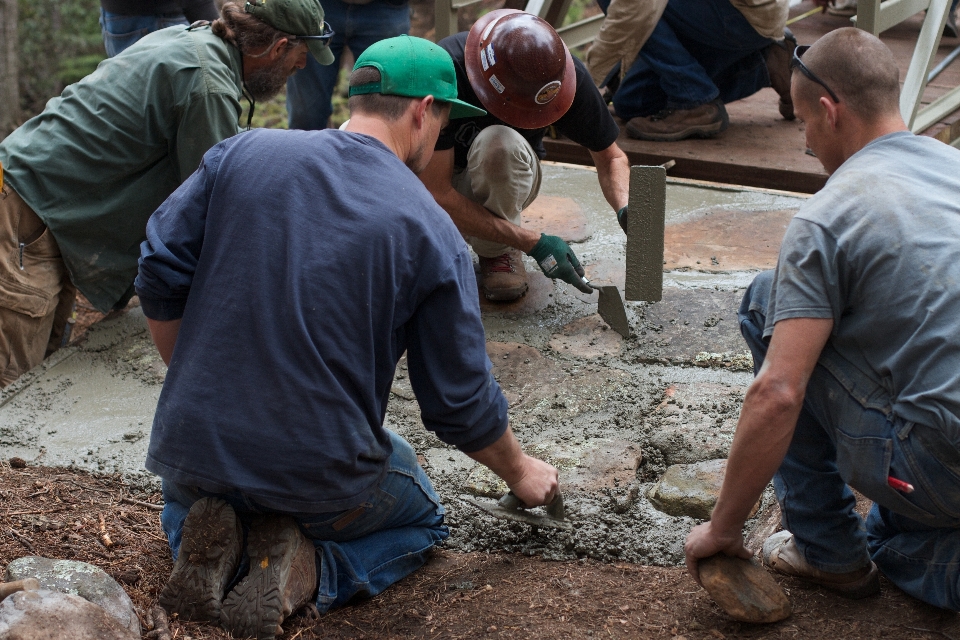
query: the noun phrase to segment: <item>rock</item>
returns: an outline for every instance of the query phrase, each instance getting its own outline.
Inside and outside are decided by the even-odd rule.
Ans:
[[[784,619],[790,615],[792,611],[789,600],[784,592],[772,577],[761,567],[748,560],[723,554],[718,554],[699,561],[699,571],[701,583],[716,603],[731,617],[738,621],[754,623],[773,623]]]
[[[477,496],[498,499],[510,490],[506,483],[484,465],[477,464],[471,471],[467,479],[462,488],[467,493]]]
[[[719,495],[726,465],[726,459],[720,459],[697,463],[670,466],[657,484],[649,492],[648,497],[655,507],[665,513],[675,516],[684,516],[704,520],[709,519],[713,508]],[[753,509],[749,517],[753,517],[759,506],[759,502]]]
[[[91,564],[76,561],[51,559],[33,556],[29,556],[14,560],[6,567],[6,581],[21,580],[27,578],[37,578],[42,589],[76,595],[100,607],[123,627],[139,636],[140,632],[140,624],[131,600],[121,586],[103,570]]]
[[[69,640],[139,640],[140,634],[121,624],[101,607],[79,596],[45,589],[33,591],[20,591],[0,602],[0,640],[49,640],[53,638]]]

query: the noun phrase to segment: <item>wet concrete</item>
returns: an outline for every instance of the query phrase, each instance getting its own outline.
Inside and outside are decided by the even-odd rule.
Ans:
[[[446,546],[464,550],[504,549],[556,558],[592,557],[663,565],[681,562],[683,539],[695,520],[659,512],[645,496],[670,465],[726,458],[744,393],[752,378],[749,357],[737,331],[736,311],[742,291],[758,270],[769,266],[783,232],[784,212],[796,209],[803,199],[757,191],[740,191],[669,181],[666,193],[666,255],[679,256],[666,266],[662,302],[625,304],[632,337],[622,338],[597,316],[597,297],[543,278],[533,260],[524,259],[532,280],[529,293],[518,302],[505,305],[481,302],[491,362],[510,405],[511,424],[527,450],[558,466],[572,532],[547,531],[497,520],[469,503],[464,497],[500,495],[506,488],[469,458],[424,431],[403,361],[398,368],[387,413],[386,425],[411,441],[446,505],[452,534]],[[120,471],[135,482],[156,482],[142,468],[152,418],[164,373],[139,308],[93,327],[85,343],[67,348],[0,394],[0,457],[19,456],[32,463],[71,466],[102,472]],[[592,282],[624,286],[625,238],[590,169],[544,165],[542,200],[533,210],[544,227],[570,239]]]

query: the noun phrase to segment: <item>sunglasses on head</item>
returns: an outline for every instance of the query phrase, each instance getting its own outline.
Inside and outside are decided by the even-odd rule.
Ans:
[[[797,46],[794,50],[790,66],[791,69],[798,69],[805,77],[819,85],[824,89],[835,103],[839,104],[840,100],[837,94],[821,79],[815,74],[802,62],[801,58],[806,51],[810,48],[810,45]]]
[[[322,26],[322,31],[320,35],[294,35],[292,39],[303,40],[319,40],[324,43],[328,42],[335,33],[328,23],[327,24],[324,20]]]

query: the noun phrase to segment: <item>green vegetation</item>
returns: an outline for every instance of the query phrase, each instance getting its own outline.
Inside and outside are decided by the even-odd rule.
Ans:
[[[80,79],[93,71],[105,55],[99,23],[99,0],[18,0],[19,78],[21,104],[26,118],[39,113],[49,99],[60,94],[65,86]]]

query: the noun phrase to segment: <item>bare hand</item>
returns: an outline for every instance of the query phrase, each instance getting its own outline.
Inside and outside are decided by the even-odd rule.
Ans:
[[[699,577],[698,564],[699,560],[722,552],[732,556],[750,559],[752,554],[743,546],[742,535],[738,532],[732,535],[715,532],[712,526],[712,522],[708,521],[693,528],[687,536],[684,548],[686,559],[686,565],[688,572],[701,587],[702,585]]]
[[[558,492],[558,470],[551,465],[538,459],[524,454],[523,467],[523,472],[519,479],[512,483],[508,483],[511,490],[528,508],[547,504],[551,502]]]

